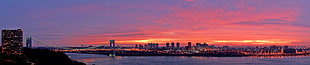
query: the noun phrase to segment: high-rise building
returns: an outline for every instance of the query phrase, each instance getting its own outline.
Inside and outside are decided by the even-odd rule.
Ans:
[[[166,43],[166,47],[169,48],[169,43]]]
[[[158,43],[148,43],[147,47],[148,45],[148,48],[158,48]]]
[[[159,44],[157,42],[155,45],[155,48],[159,48]]]
[[[144,47],[147,48],[149,46],[146,44],[144,44]]]
[[[209,45],[206,43],[205,43],[201,46],[206,47]]]
[[[200,47],[202,45],[200,43],[196,43],[196,47]]]
[[[177,49],[178,48],[180,47],[180,43],[178,41],[176,44]]]
[[[31,37],[27,37],[26,40],[26,46],[27,48],[31,48],[32,46],[32,38]]]
[[[289,47],[288,46],[284,46],[284,49],[289,49]]]
[[[135,44],[135,48],[138,48],[138,44]]]
[[[139,48],[143,48],[143,45],[141,44],[139,44]]]
[[[153,48],[153,43],[148,43],[147,46],[149,48]]]
[[[115,47],[115,40],[110,40],[110,47]]]
[[[174,48],[174,42],[172,42],[171,45],[172,48]]]
[[[9,54],[20,55],[22,54],[23,42],[22,44],[23,40],[23,31],[21,29],[13,30],[8,30],[4,29],[6,30],[2,30],[2,53]]]
[[[188,48],[191,48],[191,42],[188,42]]]

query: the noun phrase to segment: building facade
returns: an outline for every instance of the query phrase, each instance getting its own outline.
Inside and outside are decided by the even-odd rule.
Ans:
[[[18,30],[2,30],[2,53],[7,54],[21,55],[22,54],[23,42],[22,44],[23,40],[23,31],[20,29],[16,29]]]

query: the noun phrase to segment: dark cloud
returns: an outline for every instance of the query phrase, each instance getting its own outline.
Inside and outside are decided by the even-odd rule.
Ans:
[[[245,25],[266,25],[273,24],[271,25],[278,24],[286,24],[284,23],[271,22],[260,22],[246,21],[240,21],[242,22],[230,23],[231,24]]]
[[[264,19],[264,21],[284,21],[286,20],[278,19]]]

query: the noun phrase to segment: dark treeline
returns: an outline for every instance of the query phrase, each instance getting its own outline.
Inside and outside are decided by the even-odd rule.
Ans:
[[[14,55],[0,54],[0,65],[31,65],[33,63],[36,65],[85,65],[85,64],[80,62],[74,61],[71,60],[67,55],[62,52],[57,52],[44,49],[34,49],[24,48],[23,51],[23,55],[20,56]]]

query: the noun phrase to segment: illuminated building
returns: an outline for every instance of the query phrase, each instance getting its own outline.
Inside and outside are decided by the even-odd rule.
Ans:
[[[196,47],[207,47],[209,45],[206,43],[202,44],[200,43],[196,43]]]
[[[139,44],[139,46],[138,44],[139,48],[143,48],[143,45]]]
[[[284,46],[284,49],[288,49],[289,47],[288,46]]]
[[[153,43],[148,43],[147,46],[148,48],[152,48],[153,47]]]
[[[188,48],[191,48],[191,42],[188,42]]]
[[[201,46],[205,47],[208,46],[208,45],[209,44],[205,43]]]
[[[135,44],[135,48],[138,48],[138,44]]]
[[[110,40],[110,47],[115,47],[115,40]]]
[[[148,45],[148,48],[158,48],[158,43],[148,43],[147,47]]]
[[[196,47],[200,47],[202,45],[200,43],[196,43]]]
[[[177,49],[178,48],[180,47],[180,43],[178,41],[176,44]]]
[[[294,54],[298,51],[296,49],[290,48],[288,49],[284,49],[284,51],[283,52],[287,54]]]
[[[153,48],[153,43],[148,43],[147,46],[149,48]]]
[[[26,46],[27,48],[31,48],[32,46],[32,38],[31,37],[27,37],[26,40]]]
[[[158,48],[159,46],[158,42],[156,45],[155,43],[155,48]]]
[[[171,45],[172,48],[174,48],[174,42],[172,42]]]
[[[166,47],[169,48],[169,43],[166,43]]]
[[[22,46],[23,39],[23,31],[20,29],[16,29],[18,30],[2,30],[2,53],[7,54],[21,55],[22,53],[23,44]]]

